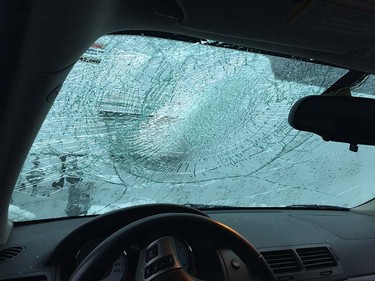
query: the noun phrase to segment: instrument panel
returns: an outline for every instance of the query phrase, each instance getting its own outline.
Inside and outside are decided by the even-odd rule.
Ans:
[[[128,258],[125,250],[118,258],[111,267],[101,279],[98,280],[103,281],[114,281],[125,280],[126,275],[128,268]],[[75,258],[75,268],[77,268],[82,261],[102,242],[106,239],[103,238],[99,238],[90,241],[83,246],[78,252]]]

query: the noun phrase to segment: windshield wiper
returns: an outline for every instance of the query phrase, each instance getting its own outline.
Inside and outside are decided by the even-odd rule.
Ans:
[[[188,203],[183,205],[202,210],[226,210],[233,209],[231,210],[241,209],[245,209],[242,207],[226,205],[205,204],[200,204]]]
[[[243,207],[226,205],[204,204],[186,203],[188,204],[183,204],[186,206],[202,210],[224,210],[257,209],[289,209],[287,208],[294,209],[316,210],[329,210],[348,211],[351,209],[343,207],[329,205],[309,204],[301,204],[289,205],[285,207],[258,207],[260,208],[254,207]]]
[[[295,205],[290,205],[285,207],[288,208],[302,209],[317,210],[333,210],[348,211],[351,209],[343,207],[328,205],[309,204],[297,204]]]

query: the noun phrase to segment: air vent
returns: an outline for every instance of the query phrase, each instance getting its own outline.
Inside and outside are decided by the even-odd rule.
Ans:
[[[300,267],[296,257],[293,251],[291,250],[279,250],[281,251],[276,251],[262,252],[263,257],[264,257],[271,268],[275,274],[287,273],[296,272],[300,271]]]
[[[326,247],[319,247],[315,248],[309,248],[297,249],[296,251],[301,259],[302,263],[307,270],[322,268],[327,267],[333,267],[337,265],[337,263],[331,251]]]
[[[21,246],[16,246],[18,247],[13,247],[7,248],[0,250],[0,262],[4,262],[9,260],[17,256],[22,253],[25,249],[25,247]]]

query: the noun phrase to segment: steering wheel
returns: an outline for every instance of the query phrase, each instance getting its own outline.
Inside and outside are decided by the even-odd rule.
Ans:
[[[191,275],[183,269],[179,263],[171,235],[187,236],[202,240],[200,244],[204,253],[210,253],[215,255],[219,249],[230,249],[240,258],[254,276],[259,280],[268,281],[272,281],[276,280],[269,266],[261,254],[241,235],[227,226],[211,219],[205,216],[188,213],[165,213],[146,217],[131,223],[122,228],[107,238],[89,254],[77,268],[70,278],[70,281],[90,281],[99,279],[98,276],[103,276],[120,254],[127,246],[135,244],[141,244],[141,240],[154,241],[141,251],[137,269],[137,274],[135,280],[143,280],[164,281],[171,280],[194,281],[201,280]],[[144,259],[146,250],[155,245],[156,243],[159,248],[159,253],[164,253],[163,257],[159,259],[163,267],[159,274],[150,275]],[[218,280],[216,277],[211,280]]]

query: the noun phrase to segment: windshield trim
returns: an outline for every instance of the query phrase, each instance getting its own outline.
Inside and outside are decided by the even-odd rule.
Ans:
[[[350,71],[351,69],[346,68],[333,64],[300,56],[293,56],[286,54],[249,47],[228,43],[221,42],[205,38],[201,38],[178,34],[158,31],[142,30],[135,30],[133,31],[121,31],[108,34],[109,35],[135,35],[151,37],[186,42],[199,44],[241,51],[252,53],[260,54],[282,58],[293,59],[293,60],[307,62],[312,64],[321,65],[342,69]],[[363,72],[361,73],[370,74]]]

